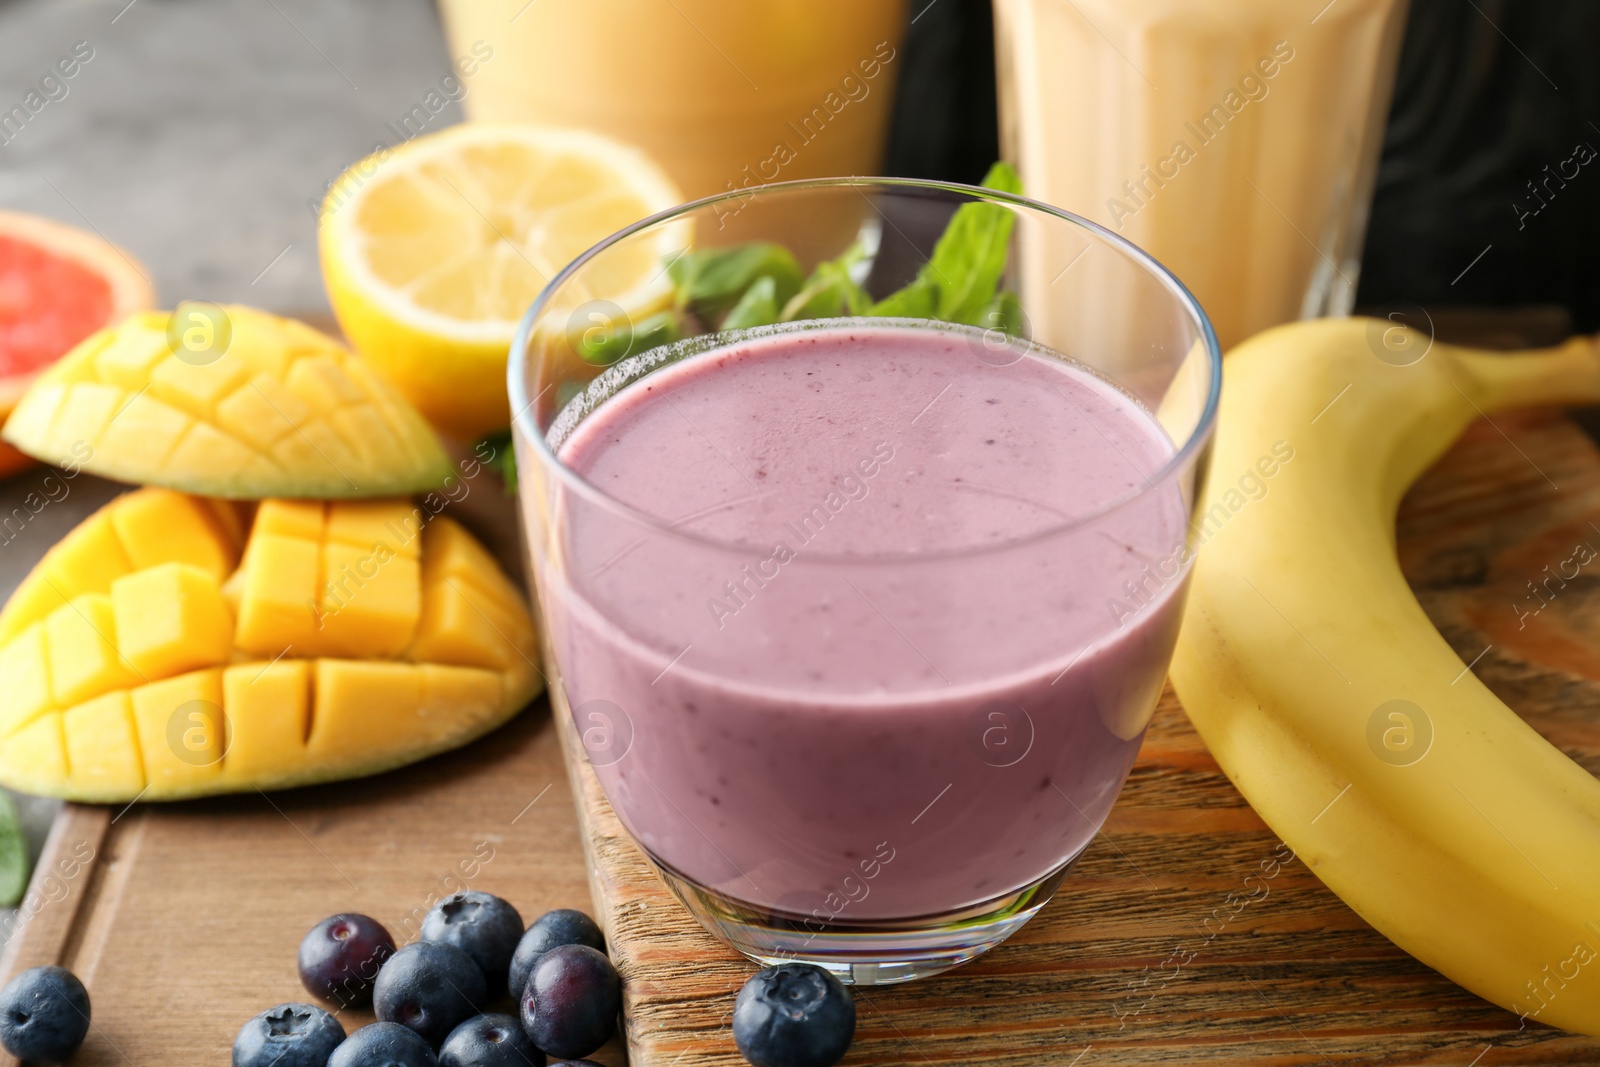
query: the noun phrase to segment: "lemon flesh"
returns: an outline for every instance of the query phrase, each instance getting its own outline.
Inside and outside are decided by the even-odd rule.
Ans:
[[[330,300],[344,333],[359,353],[375,363],[437,428],[456,437],[474,438],[509,424],[506,359],[518,323],[540,292],[566,264],[611,233],[680,202],[680,193],[658,165],[635,149],[590,132],[512,125],[466,124],[387,149],[352,166],[334,182],[324,202],[319,221],[319,247]],[[683,247],[685,228],[668,226],[653,240],[631,242],[596,262],[583,276],[585,293],[642,316],[671,297],[663,262]]]

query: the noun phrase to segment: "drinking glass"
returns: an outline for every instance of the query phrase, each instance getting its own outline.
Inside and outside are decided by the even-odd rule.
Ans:
[[[661,163],[688,197],[698,197],[781,179],[875,173],[881,163],[907,19],[907,0],[752,0],[735,4],[722,0],[440,0],[441,15],[454,55],[469,59],[461,103],[470,121],[543,123],[597,130],[637,146]]]
[[[1226,349],[1271,326],[1301,318],[1350,314],[1356,295],[1363,241],[1408,4],[1406,0],[997,0],[994,5],[1003,155],[1016,163],[1030,192],[1108,226],[1154,255],[1192,290],[1206,309]],[[1107,291],[1102,300],[1125,299]]]
[[[752,960],[807,960],[861,985],[901,981],[953,967],[996,945],[1040,910],[1102,825],[1128,773],[1165,680],[1195,544],[1188,521],[1220,394],[1220,352],[1194,297],[1146,253],[1093,223],[1021,196],[933,181],[846,178],[784,183],[687,204],[616,233],[564,268],[527,312],[509,369],[523,517],[543,625],[553,705],[573,757],[589,762],[622,823],[696,919]],[[1078,409],[1087,393],[1043,389],[1012,429],[1026,445],[1018,461],[975,472],[927,513],[886,514],[901,487],[948,462],[954,399],[887,392],[854,462],[832,481],[852,516],[831,521],[832,496],[762,538],[730,526],[728,516],[774,488],[734,479],[719,461],[697,469],[647,453],[628,474],[651,489],[649,507],[581,473],[566,447],[591,419],[603,428],[619,402],[659,404],[669,372],[697,359],[707,386],[726,370],[704,362],[733,345],[794,341],[809,336],[902,342],[979,383],[1066,372],[1128,422],[1091,421]],[[728,242],[719,220],[737,212],[742,234],[781,233],[805,271],[855,248],[848,272],[876,299],[930,273],[951,284],[952,259],[929,260],[954,212],[979,203],[1009,219],[1001,288],[1010,310],[972,326],[914,318],[841,317],[717,332],[703,316],[681,316],[671,341],[656,326],[675,311],[670,265]],[[1104,473],[1106,489],[1046,500],[1021,472],[1034,460]],[[1133,303],[1075,317],[1037,313],[1112,284]],[[1134,475],[1121,470],[1136,434],[1159,444],[1158,458]],[[862,427],[822,425],[808,441],[838,451]],[[683,432],[721,437],[735,469],[747,457],[719,431],[687,418]],[[955,512],[972,528],[993,516],[994,531],[981,537],[952,534]],[[747,426],[786,418],[753,397]],[[637,282],[640,264],[661,264],[648,282]],[[774,540],[793,543],[787,558],[775,558]]]

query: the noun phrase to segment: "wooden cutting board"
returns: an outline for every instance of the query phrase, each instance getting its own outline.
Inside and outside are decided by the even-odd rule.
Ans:
[[[727,1026],[733,994],[752,970],[692,923],[623,834],[585,763],[563,760],[561,739],[542,701],[508,727],[459,752],[369,781],[176,805],[64,809],[34,879],[35,916],[10,943],[0,973],[49,961],[72,966],[92,990],[95,1026],[75,1065],[225,1064],[235,1029],[259,1009],[304,996],[295,977],[294,948],[311,923],[336,910],[367,911],[405,937],[434,897],[460,884],[505,895],[529,917],[552,906],[590,907],[605,924],[626,983],[628,1055],[640,1067],[740,1065]],[[858,1038],[846,1064],[978,1065],[1245,1064],[1600,1064],[1600,1042],[1518,1022],[1417,964],[1365,925],[1286,852],[1217,769],[1170,694],[1163,699],[1135,770],[1109,821],[1051,904],[1014,939],[971,966],[908,986],[860,993]],[[1531,413],[1477,425],[1407,499],[1400,521],[1401,559],[1431,616],[1477,674],[1590,771],[1600,771],[1600,582],[1584,575],[1520,630],[1514,607],[1525,580],[1570,555],[1574,538],[1599,546],[1600,454],[1568,417]],[[10,580],[113,488],[83,476],[0,553],[0,581]],[[497,485],[484,482],[453,508],[515,568],[515,517]],[[1225,902],[1264,861],[1282,859],[1265,895],[1235,912]],[[42,475],[34,471],[0,489],[6,507]],[[595,1058],[610,1066],[625,1062],[617,1042]]]

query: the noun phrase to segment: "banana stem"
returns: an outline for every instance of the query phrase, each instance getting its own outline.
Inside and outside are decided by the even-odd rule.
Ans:
[[[1525,406],[1600,403],[1600,348],[1595,338],[1576,337],[1554,348],[1505,353],[1494,353],[1463,349],[1458,350],[1458,361],[1470,383],[1469,393],[1477,403],[1489,410]]]

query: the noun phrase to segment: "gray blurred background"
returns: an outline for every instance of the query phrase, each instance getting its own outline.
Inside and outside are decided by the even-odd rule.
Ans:
[[[167,306],[182,298],[245,302],[280,310],[326,309],[317,265],[314,224],[306,200],[319,197],[326,182],[358,159],[450,69],[435,8],[429,0],[133,0],[0,0],[0,111],[10,110],[80,40],[94,49],[61,98],[50,102],[0,151],[0,207],[40,213],[95,230],[127,248],[154,272],[159,298]],[[461,120],[459,106],[453,105],[435,120],[441,125]]]

